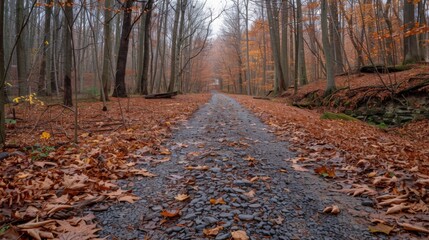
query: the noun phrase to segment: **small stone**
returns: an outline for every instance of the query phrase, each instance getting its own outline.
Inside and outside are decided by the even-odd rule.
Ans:
[[[258,208],[262,206],[259,204],[250,204],[249,207],[252,208]]]
[[[364,206],[369,207],[373,207],[374,206],[374,202],[370,200],[365,200],[363,201],[362,201],[361,205]]]
[[[225,233],[227,234],[222,234],[217,236],[215,239],[216,240],[223,240],[228,239],[232,236],[231,235],[230,233]]]
[[[242,186],[251,186],[252,184],[253,183],[248,180],[237,180],[233,181],[234,186],[235,185]]]
[[[165,231],[169,234],[175,232],[179,232],[183,230],[183,227],[176,226],[174,227],[169,228]]]
[[[190,220],[194,219],[197,215],[195,213],[191,213],[183,217],[184,220]]]
[[[211,224],[215,223],[219,220],[213,217],[205,217],[204,216],[203,221],[210,224]]]
[[[254,219],[254,216],[253,215],[243,214],[239,214],[238,217],[240,220],[245,221],[250,221]]]
[[[233,214],[231,213],[223,213],[219,214],[220,217],[227,218],[232,218],[233,216]]]

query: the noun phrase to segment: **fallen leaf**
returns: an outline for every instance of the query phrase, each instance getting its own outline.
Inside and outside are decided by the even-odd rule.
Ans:
[[[386,214],[394,214],[402,211],[405,210],[409,209],[410,207],[405,204],[406,203],[402,203],[400,204],[392,204],[392,207],[388,208],[386,212]]]
[[[253,190],[251,190],[248,192],[243,194],[246,196],[250,198],[254,198],[255,194],[256,194],[255,190],[251,189]]]
[[[304,172],[308,172],[309,170],[305,168],[300,165],[296,164],[292,164],[292,168],[296,171]]]
[[[188,170],[199,170],[206,171],[210,168],[207,166],[201,166],[197,165],[199,166],[190,166],[184,167]]]
[[[179,194],[174,198],[179,201],[184,201],[188,199],[189,199],[189,195],[185,194]]]
[[[223,200],[222,196],[221,198],[215,199],[211,198],[213,199],[210,199],[210,203],[213,205],[221,204],[225,204],[227,203]]]
[[[422,226],[409,224],[410,223],[402,223],[398,222],[398,226],[399,225],[405,229],[405,230],[419,232],[428,233],[429,235],[429,229],[426,228]]]
[[[204,229],[203,232],[206,236],[217,236],[219,233],[224,227],[222,226],[217,226],[217,227],[210,229]]]
[[[174,210],[171,212],[167,210],[162,210],[161,215],[167,218],[173,218],[179,216],[180,216],[180,210]]]
[[[133,195],[125,195],[127,196],[122,196],[118,198],[118,201],[121,202],[125,202],[134,203],[136,201],[140,199],[141,198]]]
[[[246,232],[242,230],[239,230],[231,232],[231,235],[232,239],[237,240],[249,240],[249,237],[248,237]]]
[[[335,171],[335,167],[330,167],[322,166],[320,167],[319,167],[315,169],[314,168],[315,173],[320,175],[324,177],[328,177],[333,178],[336,176]]]
[[[381,233],[386,233],[384,234],[389,235],[390,233],[394,228],[390,226],[380,223],[379,223],[375,226],[369,226],[368,228],[371,233],[376,233],[380,232]]]
[[[326,207],[323,211],[324,213],[328,213],[336,215],[341,212],[340,211],[340,210],[338,206],[337,205],[334,205]]]

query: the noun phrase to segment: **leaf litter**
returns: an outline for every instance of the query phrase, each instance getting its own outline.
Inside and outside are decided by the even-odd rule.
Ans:
[[[147,100],[142,98],[114,99],[108,103],[108,112],[101,111],[103,105],[98,102],[79,103],[79,144],[72,144],[73,129],[73,112],[58,105],[28,107],[21,105],[16,106],[17,118],[21,119],[14,128],[7,129],[8,136],[12,136],[6,143],[8,156],[0,161],[0,171],[2,175],[0,182],[0,225],[9,226],[8,230],[0,233],[0,239],[24,234],[35,239],[53,238],[66,239],[97,239],[97,233],[100,229],[95,226],[93,216],[76,217],[82,209],[95,204],[94,210],[107,209],[108,205],[118,202],[134,203],[140,199],[130,191],[123,190],[117,185],[116,180],[132,177],[157,177],[145,169],[139,167],[140,163],[148,162],[153,165],[168,160],[172,151],[162,146],[166,139],[170,137],[172,128],[186,119],[201,105],[208,101],[209,95],[195,95],[179,96],[175,99],[161,100]],[[177,216],[181,211],[165,211],[160,214],[167,218]],[[160,160],[152,160],[158,156]],[[32,121],[38,115],[36,122]]]
[[[411,223],[424,226],[429,226],[429,219],[424,217],[429,211],[429,194],[427,194],[429,186],[429,149],[428,132],[429,120],[424,120],[408,124],[401,128],[395,128],[388,130],[382,130],[359,121],[324,120],[320,119],[320,113],[315,110],[299,109],[280,102],[256,100],[246,96],[234,96],[241,104],[252,111],[272,129],[279,139],[290,143],[290,150],[297,152],[297,157],[286,161],[292,161],[291,167],[297,171],[310,171],[312,167],[316,174],[325,177],[333,177],[343,188],[333,190],[356,196],[364,196],[372,199],[375,203],[374,207],[383,209],[390,225],[395,225],[395,219],[390,217],[399,214],[406,214]],[[411,231],[403,226],[403,230]]]

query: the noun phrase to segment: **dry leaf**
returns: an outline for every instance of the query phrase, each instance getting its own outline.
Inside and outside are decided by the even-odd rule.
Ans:
[[[390,233],[394,228],[390,226],[380,223],[379,223],[375,226],[369,226],[368,228],[371,233],[378,233],[376,232],[385,233],[387,235],[391,234]]]
[[[367,176],[370,178],[372,178],[376,176],[377,174],[378,173],[374,171],[374,172],[369,173]]]
[[[213,205],[221,204],[225,204],[227,203],[223,200],[222,196],[221,198],[215,199],[211,198],[213,199],[210,199],[210,203]]]
[[[126,202],[133,203],[141,198],[133,195],[124,195],[126,196],[122,196],[118,197],[118,201],[121,202]]]
[[[402,223],[398,222],[398,226],[399,225],[405,229],[406,230],[410,231],[421,232],[429,234],[429,229],[426,228],[422,226],[414,225],[407,223]]]
[[[242,194],[250,198],[254,198],[255,194],[256,194],[255,190],[251,189],[253,190],[250,190],[249,192]]]
[[[324,213],[328,213],[336,215],[341,212],[340,211],[340,210],[338,206],[337,205],[334,205],[326,207],[323,211]]]
[[[219,233],[224,227],[222,226],[217,226],[217,227],[210,229],[204,229],[203,232],[206,236],[217,236]]]
[[[242,230],[239,230],[231,232],[231,236],[233,240],[249,240],[249,237],[248,237],[246,232]]]
[[[292,164],[292,167],[295,171],[308,172],[309,170],[305,168],[300,165],[296,164]]]
[[[406,203],[402,203],[400,204],[392,204],[392,207],[388,208],[386,212],[386,214],[394,214],[402,211],[405,210],[409,209],[410,207],[405,204]]]
[[[330,167],[323,166],[319,167],[314,170],[315,172],[316,173],[324,177],[328,177],[333,178],[336,176],[335,171],[335,167]]]
[[[161,215],[167,218],[173,218],[179,216],[180,216],[180,210],[174,210],[171,212],[167,210],[162,210]]]
[[[207,166],[186,166],[188,167],[184,167],[188,170],[200,170],[205,171],[209,170],[209,167]]]
[[[184,201],[188,199],[189,199],[189,195],[185,194],[179,194],[174,198],[179,201]]]

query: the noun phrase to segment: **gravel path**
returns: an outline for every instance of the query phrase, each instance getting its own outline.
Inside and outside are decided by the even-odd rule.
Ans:
[[[332,184],[322,178],[310,173],[293,171],[291,163],[284,160],[295,156],[288,149],[287,143],[278,141],[265,125],[231,98],[221,94],[214,94],[210,102],[199,110],[182,128],[174,133],[169,147],[172,151],[172,157],[170,161],[156,165],[142,166],[159,176],[140,180],[121,181],[121,185],[143,198],[134,204],[117,204],[105,211],[96,213],[99,223],[103,229],[100,235],[115,239],[231,239],[231,231],[244,230],[251,239],[378,239],[368,232],[368,222],[355,213],[374,211],[369,207],[365,207],[362,200],[330,191]],[[164,209],[172,211],[180,209],[181,213],[180,217],[164,220],[160,213]],[[333,204],[338,205],[342,212],[338,215],[322,214],[323,208]],[[224,226],[217,236],[208,237],[203,234],[203,230],[217,226]],[[209,171],[187,170],[185,166],[209,166]],[[191,197],[181,203],[173,198],[178,194],[186,194]],[[210,199],[224,199],[225,204],[211,204]]]

